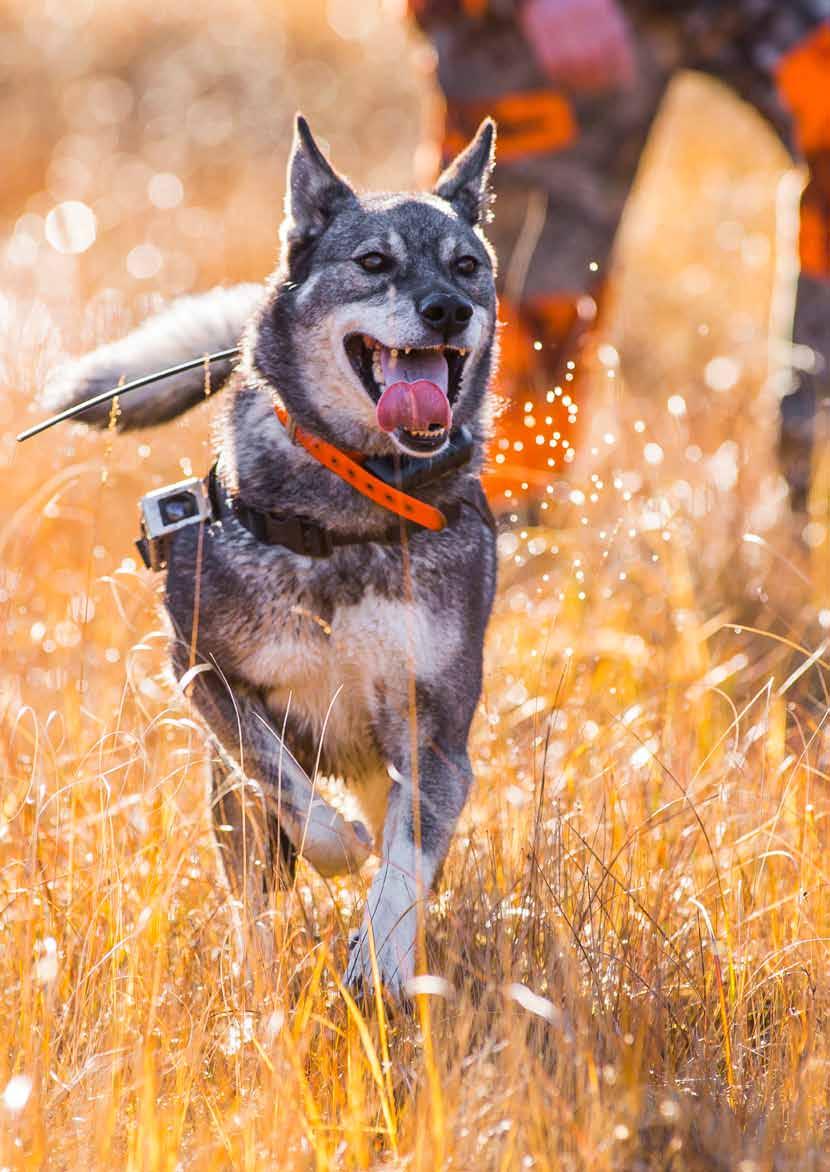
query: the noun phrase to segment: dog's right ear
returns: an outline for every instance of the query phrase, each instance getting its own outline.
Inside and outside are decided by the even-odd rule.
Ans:
[[[474,226],[486,220],[491,199],[489,187],[495,160],[496,123],[489,117],[483,120],[471,142],[447,167],[438,179],[434,189],[435,194],[452,204],[463,218]]]
[[[305,118],[298,113],[295,124],[294,137],[288,164],[285,201],[285,215],[281,229],[281,239],[289,251],[310,243],[322,233],[333,216],[357,198],[350,185],[333,170],[315,141]]]

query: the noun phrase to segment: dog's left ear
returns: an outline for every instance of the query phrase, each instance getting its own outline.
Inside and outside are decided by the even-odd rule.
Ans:
[[[476,225],[485,220],[490,200],[489,183],[495,160],[496,125],[492,118],[486,118],[481,124],[474,138],[462,152],[452,161],[439,178],[433,192],[452,204],[469,223]]]
[[[308,123],[302,115],[297,115],[292,146],[288,164],[285,203],[285,215],[280,236],[289,248],[308,243],[320,235],[334,215],[357,197],[350,185],[335,172],[326,159],[312,136]]]

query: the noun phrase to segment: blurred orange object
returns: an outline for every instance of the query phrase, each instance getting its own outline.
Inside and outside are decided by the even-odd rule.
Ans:
[[[828,149],[830,143],[830,25],[822,25],[785,55],[778,65],[777,78],[778,89],[794,120],[797,144],[806,156]]]
[[[495,388],[506,403],[496,421],[484,483],[487,494],[497,512],[513,505],[530,510],[544,497],[546,487],[573,460],[580,436],[584,405],[580,403],[579,354],[597,314],[597,301],[587,294],[532,297],[517,307],[502,297],[500,317],[506,327],[501,334],[501,361]]]
[[[810,175],[802,200],[799,246],[802,271],[814,277],[830,277],[830,24],[818,28],[781,59],[776,76],[779,93],[784,104],[791,113],[796,144],[809,164]]]
[[[484,117],[491,116],[497,121],[499,160],[502,164],[564,148],[571,144],[576,137],[577,129],[571,105],[563,94],[544,89],[536,91],[517,92],[485,100],[466,102],[455,101],[447,103],[445,133],[442,148],[442,159],[449,160],[462,149]]]

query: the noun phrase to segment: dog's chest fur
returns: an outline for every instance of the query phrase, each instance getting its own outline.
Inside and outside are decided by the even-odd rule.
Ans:
[[[247,679],[266,692],[271,706],[283,712],[288,704],[295,719],[301,717],[319,738],[325,724],[332,749],[361,735],[381,687],[386,691],[404,686],[408,669],[420,678],[434,675],[448,649],[423,605],[382,598],[369,590],[355,605],[337,605],[329,620],[314,612],[306,591],[298,591],[296,599],[283,598],[282,618],[239,665]]]
[[[332,609],[314,587],[321,571],[312,566],[305,578],[301,572],[270,606],[258,625],[259,635],[237,666],[242,677],[262,693],[279,729],[287,717],[288,725],[310,749],[310,768],[319,756],[323,771],[341,776],[357,787],[359,801],[370,824],[381,820],[386,790],[386,763],[378,747],[378,725],[387,709],[399,711],[407,704],[409,679],[430,680],[442,671],[456,649],[457,634],[422,601],[385,597],[369,586],[356,601],[336,603]]]

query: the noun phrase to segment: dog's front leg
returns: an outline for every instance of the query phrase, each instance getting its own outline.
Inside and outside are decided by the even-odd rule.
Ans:
[[[391,788],[384,828],[383,861],[371,885],[361,927],[353,942],[345,979],[347,986],[367,992],[373,988],[372,951],[374,947],[382,986],[399,1001],[415,972],[419,915],[423,914],[433,882],[440,870],[471,784],[472,772],[466,749],[445,752],[436,744],[430,744],[420,750],[417,771],[392,766],[395,783]]]
[[[290,845],[325,876],[354,871],[364,862],[370,851],[371,838],[361,822],[348,822],[316,792],[308,773],[292,754],[275,725],[270,711],[257,690],[241,682],[227,679],[213,664],[204,664],[205,669],[195,676],[191,684],[191,699],[213,735],[226,765],[265,805],[270,816],[276,818]],[[187,650],[175,644],[172,655],[174,672],[180,679],[187,673]]]

